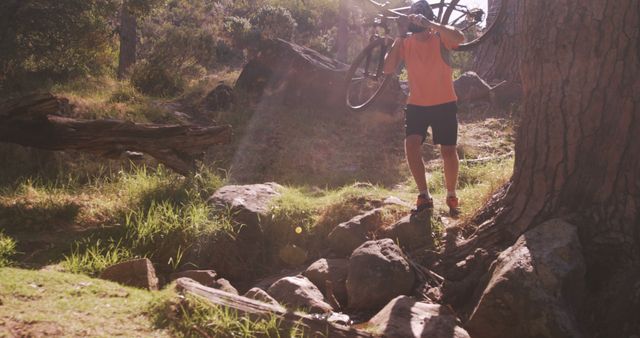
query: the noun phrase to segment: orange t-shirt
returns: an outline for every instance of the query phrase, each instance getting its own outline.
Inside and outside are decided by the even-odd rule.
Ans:
[[[428,38],[424,41],[419,39],[414,35],[404,38],[400,46],[399,57],[404,60],[407,69],[409,82],[410,93],[407,104],[423,106],[431,106],[456,101],[457,97],[453,86],[452,71],[449,53],[456,46],[449,45],[442,40],[438,34],[428,33]]]

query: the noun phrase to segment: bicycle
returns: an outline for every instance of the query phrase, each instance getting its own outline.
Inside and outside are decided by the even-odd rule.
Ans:
[[[346,106],[353,111],[361,111],[368,107],[383,91],[392,79],[393,76],[383,74],[384,58],[394,40],[390,36],[391,31],[389,24],[397,21],[406,16],[411,7],[388,8],[388,2],[383,4],[372,0],[367,1],[377,8],[379,13],[373,19],[373,32],[369,39],[369,44],[356,56],[349,69],[346,76]],[[465,41],[458,46],[455,51],[468,51],[485,40],[503,18],[507,0],[498,0],[474,1],[484,3],[484,9],[491,5],[491,10],[486,12],[481,7],[473,8],[459,4],[460,0],[439,0],[439,2],[430,5],[434,12],[437,22],[457,27],[465,34]]]

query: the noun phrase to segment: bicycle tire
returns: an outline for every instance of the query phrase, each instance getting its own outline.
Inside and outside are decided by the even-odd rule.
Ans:
[[[455,49],[458,51],[467,51],[472,49],[487,39],[504,18],[506,12],[506,8],[509,0],[492,0],[493,5],[489,12],[486,26],[482,32],[476,35],[476,37],[468,41],[462,43]],[[440,23],[445,24],[451,24],[450,19],[452,14],[455,10],[453,6],[454,2],[445,3],[441,2],[436,4],[431,5],[434,11],[439,10]],[[444,14],[441,9],[443,6],[446,7]],[[455,1],[456,5],[459,1]],[[489,2],[487,0],[487,8]]]
[[[378,38],[369,43],[357,56],[352,63],[345,77],[346,89],[345,103],[348,108],[353,111],[361,111],[369,107],[384,90],[393,77],[392,75],[386,75],[382,74],[380,79],[376,80],[375,86],[370,93],[366,94],[366,97],[358,102],[352,102],[351,95],[356,88],[356,81],[353,79],[360,79],[356,77],[362,63],[367,61],[367,57],[371,58],[373,53],[380,52],[377,48],[382,48],[386,52],[387,48],[388,48],[386,40],[382,38]],[[381,69],[385,59],[379,56],[374,65],[377,69]],[[366,74],[364,74],[366,80]]]

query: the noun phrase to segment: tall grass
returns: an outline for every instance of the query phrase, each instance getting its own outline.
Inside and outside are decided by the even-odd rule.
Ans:
[[[74,248],[70,254],[66,255],[62,263],[63,268],[67,271],[75,273],[83,273],[89,275],[97,275],[106,268],[110,266],[132,258],[134,256],[130,249],[124,246],[121,240],[116,242],[112,239],[104,241],[100,238],[96,239],[89,237],[74,244]]]
[[[228,214],[213,212],[206,202],[206,197],[222,185],[223,179],[205,170],[189,178],[184,178],[170,172],[162,167],[152,170],[145,167],[139,167],[130,172],[119,172],[116,176],[95,180],[89,189],[102,200],[116,210],[113,215],[112,223],[122,229],[118,237],[94,238],[94,243],[83,241],[75,243],[72,252],[66,256],[63,265],[72,271],[96,274],[100,269],[123,260],[135,257],[147,257],[153,260],[162,271],[173,271],[180,267],[183,259],[193,244],[204,238],[212,238],[222,233],[234,236],[237,230]]]
[[[157,326],[168,329],[176,335],[190,337],[199,337],[203,336],[220,337],[303,337],[303,333],[297,326],[290,329],[281,329],[281,322],[274,314],[263,319],[253,320],[239,314],[234,310],[209,304],[204,300],[196,296],[187,295],[185,299],[179,299],[172,291],[166,291],[152,303],[149,310]]]
[[[4,232],[0,230],[0,267],[10,266],[11,262],[11,257],[16,254],[16,243],[14,239],[4,234]]]

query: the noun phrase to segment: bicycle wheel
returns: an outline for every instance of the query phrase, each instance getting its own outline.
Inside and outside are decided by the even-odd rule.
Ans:
[[[390,81],[393,76],[383,75],[384,58],[389,46],[385,39],[379,38],[372,41],[354,60],[346,76],[346,104],[349,109],[356,111],[360,111],[366,108],[379,96]]]
[[[441,23],[453,26],[462,31],[465,36],[464,42],[460,44],[457,50],[462,51],[469,50],[485,40],[504,18],[508,0],[474,0],[472,5],[468,5],[466,1],[454,0],[438,0],[439,2],[431,5],[437,17],[437,21]]]

